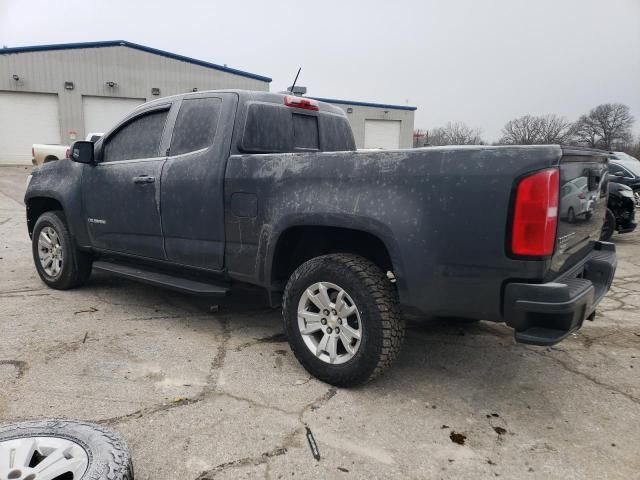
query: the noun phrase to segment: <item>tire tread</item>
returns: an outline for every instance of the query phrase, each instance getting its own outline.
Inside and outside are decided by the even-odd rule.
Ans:
[[[370,302],[377,312],[380,319],[380,329],[382,337],[382,347],[379,353],[373,352],[378,355],[376,365],[365,378],[361,378],[361,374],[356,372],[352,375],[345,374],[337,381],[331,378],[319,378],[341,386],[350,386],[370,381],[380,376],[386,369],[390,367],[400,352],[405,333],[405,324],[401,312],[395,285],[390,282],[386,275],[377,265],[365,258],[354,254],[341,253],[320,256],[312,259],[300,266],[291,276],[286,286],[283,304],[283,313],[286,331],[287,315],[293,300],[291,293],[293,286],[299,282],[300,278],[307,275],[327,262],[331,262],[336,270],[345,275],[352,274],[370,293]],[[305,360],[294,344],[290,342],[295,355],[304,366]]]
[[[86,438],[90,438],[93,449],[99,444],[107,444],[109,452],[107,462],[102,457],[98,463],[93,456],[94,464],[89,466],[89,470],[83,479],[90,480],[134,480],[132,460],[126,443],[120,434],[93,423],[82,421],[51,420],[43,421],[28,421],[7,425],[0,427],[0,440],[23,437],[31,435],[41,435],[47,433],[69,439],[84,444],[88,443]]]

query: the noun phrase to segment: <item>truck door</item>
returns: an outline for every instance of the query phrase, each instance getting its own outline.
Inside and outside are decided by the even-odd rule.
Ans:
[[[83,175],[82,186],[84,209],[92,244],[96,248],[109,251],[154,259],[164,259],[162,234],[159,205],[161,172],[166,158],[166,144],[163,151],[163,134],[171,103],[146,110],[127,120],[106,136],[100,144],[96,145],[96,164]]]
[[[169,153],[162,175],[161,206],[164,243],[167,259],[173,263],[212,270],[222,270],[224,258],[224,178],[227,159],[229,155],[238,95],[231,93],[203,94],[182,99],[172,132]]]

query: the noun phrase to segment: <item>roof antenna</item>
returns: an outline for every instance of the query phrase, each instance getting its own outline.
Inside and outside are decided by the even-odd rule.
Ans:
[[[301,67],[300,66],[296,75],[292,86],[287,89],[293,94],[295,94],[295,86],[297,82],[299,75],[301,71]]]

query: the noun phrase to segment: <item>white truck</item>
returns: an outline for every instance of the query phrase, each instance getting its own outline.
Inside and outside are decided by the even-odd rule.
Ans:
[[[69,149],[69,145],[47,144],[32,144],[32,163],[34,166],[38,166],[48,162],[57,160],[68,157]],[[86,141],[96,142],[104,133],[100,133],[93,132],[86,135]]]
[[[48,162],[66,158],[69,147],[68,145],[42,144],[32,144],[32,163],[34,166],[38,166]]]

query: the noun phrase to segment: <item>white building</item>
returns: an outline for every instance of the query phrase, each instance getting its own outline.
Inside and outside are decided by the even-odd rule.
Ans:
[[[137,105],[156,98],[190,91],[233,88],[264,91],[268,91],[271,78],[183,56],[125,41],[96,42],[33,46],[0,49],[0,164],[31,164],[31,144],[38,143],[67,145],[78,139],[84,139],[87,133],[106,131]],[[413,120],[415,107],[398,106],[324,99],[346,110],[353,128],[358,148],[410,148],[412,143]]]

